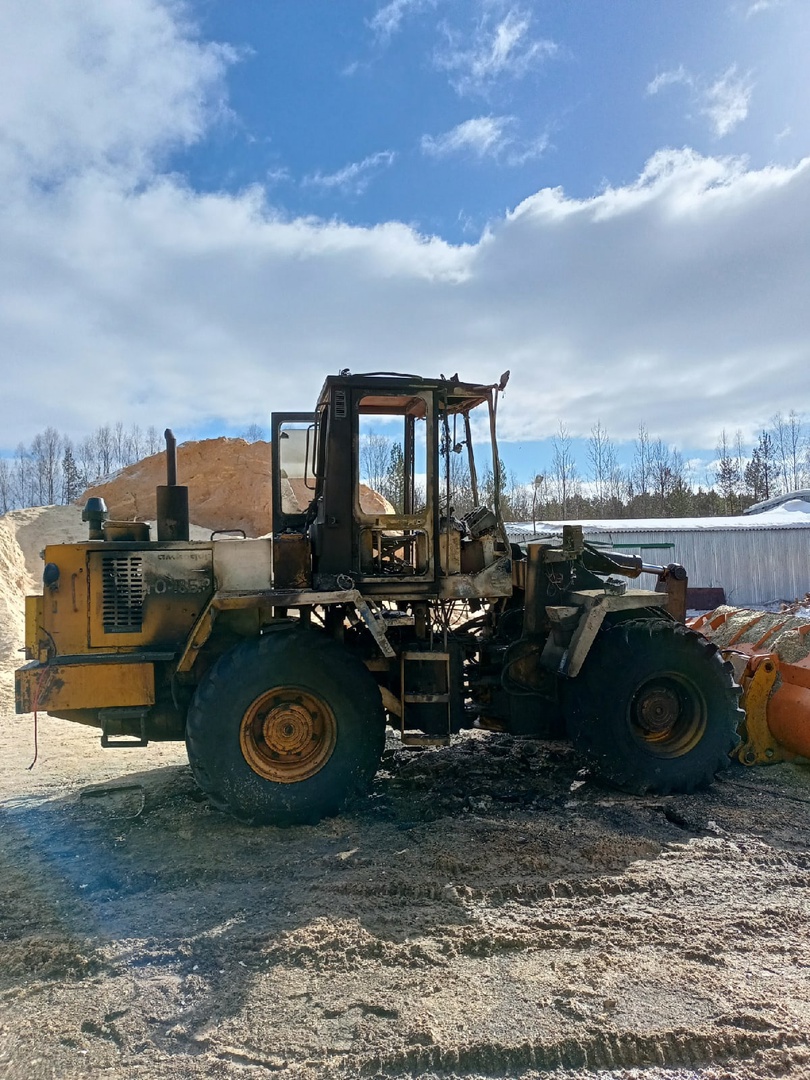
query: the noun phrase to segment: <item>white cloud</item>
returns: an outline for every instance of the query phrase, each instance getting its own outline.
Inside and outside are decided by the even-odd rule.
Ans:
[[[730,133],[747,118],[754,86],[750,74],[743,76],[738,73],[736,65],[732,65],[719,77],[708,85],[705,80],[693,76],[682,64],[678,67],[661,73],[649,82],[645,91],[648,96],[652,96],[673,85],[686,85],[690,91],[690,100],[709,121],[713,134],[719,138]]]
[[[659,74],[646,86],[646,95],[655,95],[663,89],[672,85],[685,84],[690,86],[693,85],[693,79],[681,63],[678,68],[666,71]]]
[[[390,2],[378,9],[367,24],[380,42],[387,43],[393,35],[399,31],[406,15],[413,13],[426,6],[431,0],[390,0]]]
[[[753,86],[749,76],[739,76],[736,65],[732,65],[726,72],[705,90],[703,112],[709,119],[715,135],[720,138],[730,133],[747,117]]]
[[[671,151],[654,156],[637,182],[581,201],[545,188],[491,226],[479,242],[456,247],[395,222],[373,228],[277,217],[258,190],[237,196],[200,196],[165,178],[136,193],[93,173],[66,183],[58,193],[33,192],[1,213],[5,257],[0,269],[0,333],[4,344],[2,426],[7,447],[49,424],[80,434],[107,417],[191,431],[214,416],[240,430],[262,400],[266,408],[307,407],[324,375],[343,367],[392,370],[453,371],[489,381],[508,366],[514,371],[502,414],[504,437],[523,439],[550,434],[562,416],[575,434],[586,434],[599,417],[615,437],[632,437],[640,419],[665,440],[712,448],[720,428],[754,427],[791,402],[810,398],[810,318],[794,284],[810,277],[810,159],[791,169],[746,170],[742,163]],[[78,390],[72,395],[42,393],[42,386],[64,386],[67,378]],[[35,362],[37,381],[10,377]]]
[[[390,167],[396,159],[396,152],[387,150],[374,153],[359,161],[351,163],[331,174],[317,172],[304,177],[302,183],[306,186],[319,187],[326,190],[339,190],[348,194],[360,194],[365,191],[376,173],[382,168]]]
[[[531,36],[532,15],[522,8],[514,7],[509,9],[503,18],[494,23],[486,8],[470,40],[461,37],[458,32],[445,27],[447,40],[445,46],[437,52],[435,59],[438,67],[448,72],[453,86],[461,94],[486,92],[494,82],[502,78],[522,78],[531,69],[558,51],[558,44],[548,39]]]
[[[436,136],[425,134],[420,143],[423,153],[437,158],[466,153],[482,159],[489,157],[513,166],[523,164],[532,158],[540,156],[547,147],[548,141],[546,135],[531,141],[519,140],[512,132],[516,118],[507,116],[482,116],[467,120],[446,132]]]
[[[776,8],[784,6],[786,0],[757,0],[748,7],[745,17],[751,17]]]
[[[421,140],[421,148],[427,155],[440,157],[466,151],[474,153],[477,157],[495,156],[502,149],[507,138],[504,131],[515,121],[512,117],[481,116],[464,121],[452,129],[438,136],[424,135]]]
[[[221,103],[222,54],[209,52],[175,21],[155,35],[156,6],[147,0],[96,3],[91,26],[106,26],[105,57],[124,57],[119,68],[85,62],[91,44],[63,3],[42,6],[55,15],[48,50],[65,60],[36,64],[37,77],[14,77],[30,103],[30,124],[22,102],[3,101],[0,116],[4,184],[0,192],[0,380],[0,444],[8,450],[50,424],[75,437],[108,420],[173,427],[188,438],[210,423],[241,430],[263,410],[310,407],[325,374],[344,368],[443,371],[490,382],[509,366],[513,374],[500,415],[504,437],[523,439],[552,435],[562,417],[573,434],[586,436],[599,418],[615,438],[633,438],[640,420],[665,441],[713,452],[719,430],[753,429],[810,397],[810,317],[800,284],[810,279],[810,158],[788,168],[751,169],[738,159],[704,157],[687,150],[656,153],[635,182],[578,200],[550,187],[537,192],[466,245],[453,245],[395,221],[369,228],[281,215],[259,188],[237,194],[198,194],[180,180],[149,168],[162,147],[194,138]],[[48,124],[37,126],[39,107],[52,110]],[[94,100],[105,117],[84,119]],[[176,115],[165,116],[164,100],[176,102]]]
[[[290,182],[292,179],[289,169],[285,166],[277,166],[267,170],[265,174],[265,182],[268,187]]]
[[[57,0],[5,0],[0,7],[0,62],[4,86],[0,101],[0,172],[50,182],[79,168],[124,168],[132,177],[149,170],[156,156],[168,147],[197,140],[214,114],[224,109],[223,76],[227,65],[236,58],[232,49],[197,41],[169,6],[154,0],[85,0],[81,5]]]

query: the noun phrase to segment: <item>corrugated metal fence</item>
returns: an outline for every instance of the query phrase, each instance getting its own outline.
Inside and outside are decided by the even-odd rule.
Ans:
[[[774,601],[793,600],[810,592],[810,527],[679,529],[624,529],[598,530],[585,525],[585,536],[598,542],[619,545],[630,553],[642,555],[645,561],[658,564],[681,563],[687,570],[691,587],[724,587],[728,603],[740,606],[767,604]],[[527,539],[532,533],[509,528],[514,540]],[[638,582],[639,588],[650,580],[643,575]],[[666,548],[649,548],[644,545],[673,545]]]

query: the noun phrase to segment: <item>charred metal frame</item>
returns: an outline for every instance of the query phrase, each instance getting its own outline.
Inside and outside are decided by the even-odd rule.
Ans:
[[[442,456],[449,485],[449,447],[445,438],[443,456],[440,423],[447,425],[450,417],[462,416],[474,502],[478,503],[479,492],[470,418],[470,411],[485,404],[488,409],[493,472],[496,492],[494,512],[501,531],[499,456],[495,428],[498,386],[460,383],[455,379],[433,380],[393,373],[343,374],[326,378],[314,413],[278,413],[272,417],[274,534],[280,542],[296,533],[312,542],[312,589],[327,592],[359,585],[369,594],[409,601],[448,593],[440,581],[450,575],[442,569],[441,532],[451,533],[449,509],[440,492],[440,460]],[[404,418],[404,486],[403,513],[375,514],[364,511],[360,503],[360,416],[377,414]],[[312,424],[317,447],[313,497],[308,507],[295,514],[283,511],[280,442],[284,423]],[[425,421],[425,508],[415,509],[416,422]],[[401,572],[394,574],[383,564],[382,548],[405,555],[398,561]],[[294,583],[285,569],[280,587],[304,584],[300,573]],[[406,572],[408,560],[415,570]]]

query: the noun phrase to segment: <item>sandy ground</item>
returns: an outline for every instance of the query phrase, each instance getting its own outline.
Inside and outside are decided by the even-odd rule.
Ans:
[[[633,798],[598,786],[578,773],[579,763],[568,747],[476,733],[438,751],[405,751],[391,743],[371,798],[318,827],[255,830],[237,825],[208,807],[193,785],[181,747],[102,751],[95,732],[40,717],[40,761],[31,772],[32,718],[3,713],[0,731],[0,1078],[97,1076],[186,1077],[532,1077],[734,1078],[810,1076],[810,767],[782,765],[750,772],[737,767],[711,791],[695,797]]]

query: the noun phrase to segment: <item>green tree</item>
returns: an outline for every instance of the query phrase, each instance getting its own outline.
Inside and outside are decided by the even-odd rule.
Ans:
[[[746,494],[755,502],[770,498],[774,488],[774,480],[777,469],[775,449],[771,435],[764,430],[760,435],[757,445],[753,449],[751,458],[744,470],[744,478]]]
[[[84,478],[78,468],[70,441],[66,439],[62,461],[62,503],[67,504],[74,502],[81,494],[85,486]]]
[[[723,429],[716,450],[718,459],[715,474],[716,483],[725,506],[725,512],[730,515],[738,510],[737,494],[740,484],[740,473],[738,460],[730,443],[725,429]]]

